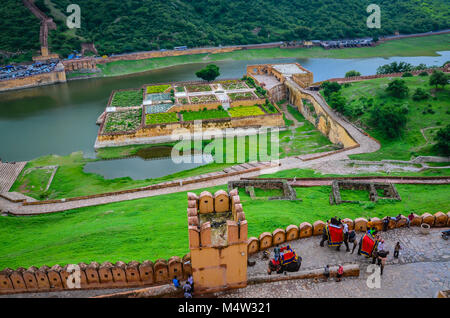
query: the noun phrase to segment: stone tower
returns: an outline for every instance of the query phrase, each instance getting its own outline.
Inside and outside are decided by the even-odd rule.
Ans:
[[[228,192],[219,189],[213,196],[209,191],[204,191],[198,196],[194,193],[188,193],[188,206],[187,210],[188,222],[189,242],[193,277],[196,291],[207,292],[213,292],[233,288],[239,288],[247,286],[247,235],[248,227],[239,197],[237,189]]]

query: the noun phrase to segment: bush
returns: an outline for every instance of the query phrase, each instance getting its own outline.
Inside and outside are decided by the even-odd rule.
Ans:
[[[407,119],[406,115],[408,112],[408,108],[405,106],[387,104],[373,107],[370,113],[370,117],[369,121],[371,125],[383,133],[389,138],[394,138],[399,136],[406,125]]]
[[[413,77],[413,74],[409,72],[406,72],[402,74],[402,77]]]
[[[418,101],[429,99],[430,95],[425,89],[421,88],[417,88],[414,93],[412,97],[413,100]]]
[[[420,73],[419,72],[419,76],[423,77],[428,76],[428,72],[424,71]]]
[[[352,71],[348,71],[345,75],[346,78],[351,77],[361,76],[361,73],[355,70],[350,70]]]
[[[436,145],[434,146],[437,151],[441,154],[445,156],[450,156],[450,124],[444,128],[440,129],[437,133],[435,137]]]
[[[404,80],[396,79],[388,84],[388,87],[385,89],[388,94],[397,98],[404,98],[408,95],[409,91],[409,89],[406,84]]]
[[[321,88],[324,89],[324,94],[326,98],[330,97],[332,93],[338,92],[341,88],[341,86],[339,83],[335,82],[330,82],[326,81],[322,83]]]

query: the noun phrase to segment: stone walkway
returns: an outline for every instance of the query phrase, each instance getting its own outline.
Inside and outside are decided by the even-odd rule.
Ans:
[[[450,242],[441,239],[440,232],[447,228],[432,228],[430,235],[421,235],[417,227],[391,230],[382,234],[386,248],[390,253],[381,280],[381,288],[372,289],[367,286],[366,282],[370,274],[366,272],[370,259],[357,255],[357,249],[353,255],[346,251],[343,245],[338,253],[335,248],[319,247],[320,236],[306,238],[290,242],[291,247],[303,258],[301,270],[322,268],[327,264],[334,265],[341,264],[358,263],[361,269],[360,278],[346,278],[341,282],[336,282],[330,278],[328,282],[309,280],[297,280],[251,285],[243,289],[215,294],[219,297],[238,297],[242,298],[253,297],[434,297],[439,290],[450,290]],[[248,277],[265,274],[268,260],[262,260],[262,252],[249,256],[250,260],[256,261],[256,265],[248,268]],[[393,248],[396,242],[400,242],[402,248],[399,259],[393,259]],[[357,233],[358,239],[361,237],[361,233]],[[273,247],[269,250],[273,254]]]
[[[4,163],[0,161],[0,193],[4,192],[8,192],[21,172],[25,166],[27,162]]]

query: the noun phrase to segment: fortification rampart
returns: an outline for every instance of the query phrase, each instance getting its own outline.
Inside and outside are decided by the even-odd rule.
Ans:
[[[66,82],[66,76],[63,65],[59,65],[61,66],[56,68],[52,72],[23,77],[0,81],[0,92],[4,91],[27,88],[58,83],[62,83]]]

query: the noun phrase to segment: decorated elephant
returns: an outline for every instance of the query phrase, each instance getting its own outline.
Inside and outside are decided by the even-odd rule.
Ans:
[[[371,232],[368,232],[364,234],[360,240],[358,250],[358,255],[365,255],[366,257],[370,257],[374,256],[372,255],[377,249],[379,242],[373,235]]]
[[[281,247],[279,255],[269,261],[268,266],[268,272],[269,276],[273,271],[279,274],[285,272],[295,272],[299,270],[301,266],[302,258],[296,254],[296,252],[290,248],[289,244],[287,247]]]
[[[325,226],[320,244],[321,247],[324,247],[324,243],[326,240],[329,247],[337,247],[337,250],[339,250],[341,245],[344,241],[344,229],[342,225],[335,222],[330,223]]]

